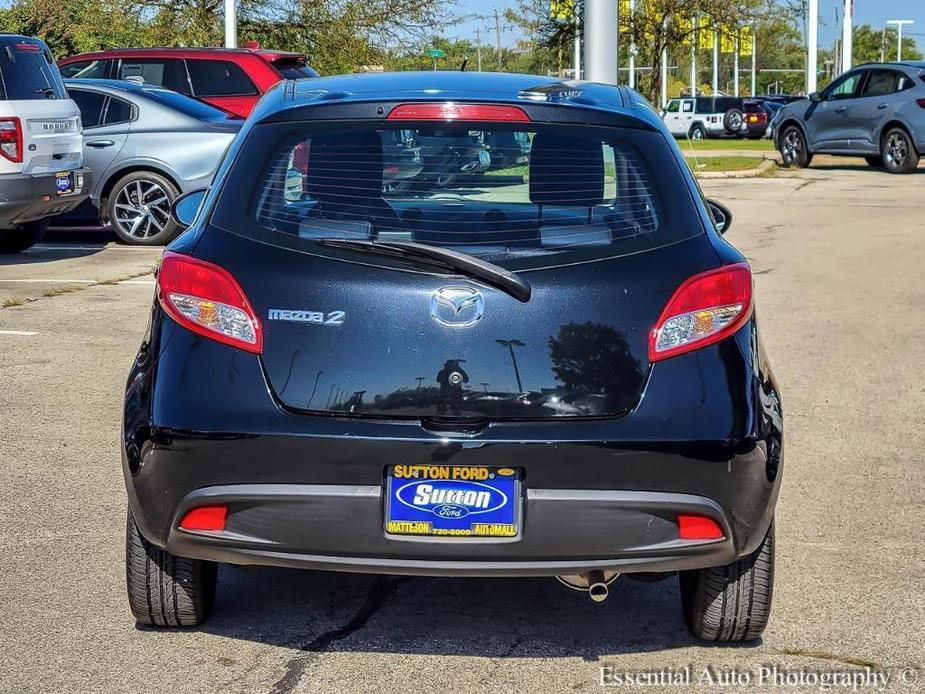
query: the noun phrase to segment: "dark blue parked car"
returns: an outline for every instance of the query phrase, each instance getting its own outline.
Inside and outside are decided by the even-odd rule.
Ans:
[[[144,624],[195,626],[211,612],[218,562],[429,576],[553,576],[601,601],[620,572],[652,578],[679,573],[684,615],[692,632],[703,639],[737,641],[758,638],[769,619],[774,559],[774,510],[782,474],[782,418],[779,392],[760,341],[748,263],[721,235],[732,219],[727,208],[704,200],[680,151],[648,102],[629,89],[531,76],[431,73],[343,76],[283,84],[265,95],[226,155],[208,192],[181,197],[173,214],[188,229],[164,253],[148,331],[132,368],[125,397],[123,456],[129,503],[127,534],[128,592],[133,615]],[[389,186],[383,163],[398,131],[415,146],[453,150],[462,134],[479,142],[523,142],[523,163],[495,174],[459,175],[441,185]],[[430,181],[442,157],[423,154],[420,181]]]

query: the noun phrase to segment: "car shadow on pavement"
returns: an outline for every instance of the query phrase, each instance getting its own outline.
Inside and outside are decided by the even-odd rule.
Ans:
[[[705,644],[694,639],[683,624],[677,580],[675,576],[651,584],[622,577],[612,583],[609,600],[594,604],[586,594],[566,588],[551,578],[489,579],[460,579],[359,575],[267,568],[221,567],[215,613],[202,627],[203,632],[311,652],[360,652],[491,657],[581,657],[589,661],[621,653],[638,653]]]
[[[108,244],[114,240],[114,235],[110,230],[103,228],[57,229],[52,227],[38,245],[16,254],[0,254],[0,267],[26,265],[48,262],[52,260],[73,259],[88,257],[106,249]]]

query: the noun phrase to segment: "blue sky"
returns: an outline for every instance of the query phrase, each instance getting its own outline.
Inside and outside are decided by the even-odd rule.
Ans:
[[[904,33],[913,36],[921,48],[925,46],[925,0],[854,0],[854,24],[868,23],[881,28],[887,19],[914,19],[916,24],[904,28]],[[819,0],[820,30],[820,44],[830,45],[835,39],[835,11],[837,7],[840,17],[844,0]],[[458,0],[457,9],[458,14],[472,14],[491,15],[495,7],[500,11],[517,6],[517,0]],[[494,43],[493,20],[485,19],[473,19],[446,29],[447,36],[475,39],[475,28],[491,30],[483,34],[483,42]],[[502,43],[509,44],[518,38],[516,32],[507,31],[502,34]]]

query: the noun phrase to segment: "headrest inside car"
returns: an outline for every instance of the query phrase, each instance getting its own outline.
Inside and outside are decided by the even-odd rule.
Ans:
[[[603,201],[604,187],[604,170],[603,147],[599,140],[591,138],[573,137],[540,133],[533,138],[529,164],[529,192],[531,201],[536,204],[546,205],[587,207],[599,204]]]
[[[380,135],[374,131],[330,134],[312,137],[309,144],[306,192],[316,201],[348,205],[356,201],[382,197],[383,181],[383,156]]]

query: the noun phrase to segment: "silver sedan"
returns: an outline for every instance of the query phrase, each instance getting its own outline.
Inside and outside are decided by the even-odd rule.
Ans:
[[[225,151],[244,121],[238,117],[184,95],[157,86],[115,80],[76,79],[65,81],[69,94],[81,110],[84,133],[84,163],[93,170],[94,186],[91,197],[101,223],[108,224],[122,241],[133,244],[158,245],[168,243],[179,232],[169,213],[171,202],[182,193],[208,186]]]

